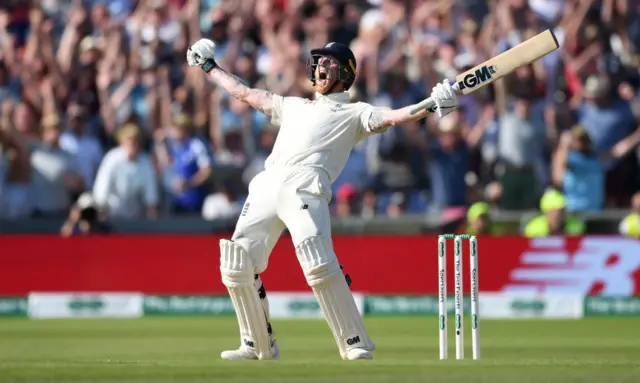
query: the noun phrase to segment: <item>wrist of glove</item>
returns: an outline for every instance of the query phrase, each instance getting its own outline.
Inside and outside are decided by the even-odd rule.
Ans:
[[[218,66],[214,59],[212,58],[205,60],[205,62],[201,65],[200,66],[204,71],[204,72],[208,73],[215,68],[218,67]]]

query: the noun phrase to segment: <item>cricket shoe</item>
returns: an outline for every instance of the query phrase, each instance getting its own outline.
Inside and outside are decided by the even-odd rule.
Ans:
[[[223,351],[221,354],[221,358],[227,360],[259,360],[258,356],[254,349],[247,347],[243,345],[239,349]],[[278,360],[280,355],[278,345],[276,340],[274,340],[271,346],[272,355],[271,359]]]
[[[373,356],[371,352],[367,350],[360,348],[354,348],[347,351],[346,360],[355,360],[364,359],[369,360],[373,359]]]

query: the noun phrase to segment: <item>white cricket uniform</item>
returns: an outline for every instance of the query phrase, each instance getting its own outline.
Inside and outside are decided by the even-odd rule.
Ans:
[[[367,126],[374,107],[364,102],[350,103],[347,91],[326,96],[318,94],[315,100],[293,97],[273,96],[272,123],[280,128],[272,153],[265,162],[265,170],[254,177],[249,186],[249,195],[237,224],[233,239],[236,243],[246,241],[255,264],[257,275],[266,269],[269,255],[285,226],[289,229],[295,248],[308,237],[320,235],[330,241],[330,218],[328,205],[331,199],[331,184],[341,173],[355,144],[372,133]]]
[[[343,169],[352,149],[358,141],[371,133],[368,128],[374,106],[364,103],[349,103],[349,95],[345,92],[326,96],[319,95],[315,100],[292,97],[273,96],[272,122],[281,127],[272,153],[266,160],[265,169],[250,182],[248,199],[244,206],[231,241],[220,240],[222,278],[229,291],[238,318],[241,346],[239,350],[224,351],[221,356],[225,359],[277,358],[279,353],[269,318],[269,307],[266,291],[258,275],[267,268],[269,255],[285,226],[290,230],[300,265],[333,334],[342,359],[368,358],[375,346],[368,335],[332,246],[329,207],[331,196],[330,186]]]

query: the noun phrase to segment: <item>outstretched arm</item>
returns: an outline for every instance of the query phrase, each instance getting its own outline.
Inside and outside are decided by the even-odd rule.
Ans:
[[[273,93],[266,90],[249,88],[241,79],[217,66],[208,72],[210,77],[214,80],[216,84],[224,89],[232,96],[248,104],[268,116],[271,116],[273,104]]]
[[[604,155],[605,158],[621,158],[637,147],[640,143],[640,125],[634,132],[623,139],[613,146],[610,152]]]
[[[427,116],[430,112],[426,110],[422,110],[415,114],[411,114],[410,110],[415,106],[411,105],[400,109],[392,109],[381,107],[374,108],[369,119],[368,128],[372,132],[382,131],[391,126],[394,126],[406,124],[417,121]]]
[[[425,117],[430,113],[437,112],[439,117],[443,117],[458,108],[458,103],[456,93],[448,80],[444,80],[443,82],[436,85],[432,90],[430,98],[434,103],[434,107],[419,110],[416,114],[411,113],[418,105],[411,105],[400,109],[374,108],[368,122],[368,131],[373,132],[382,131],[390,126],[401,125],[417,121]]]

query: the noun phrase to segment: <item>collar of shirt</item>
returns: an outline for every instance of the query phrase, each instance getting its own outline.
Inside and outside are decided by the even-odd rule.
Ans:
[[[349,103],[350,99],[349,93],[345,91],[346,92],[333,93],[326,95],[321,94],[317,92],[315,93],[316,99],[317,100],[321,102],[325,102],[330,101],[340,103]]]

